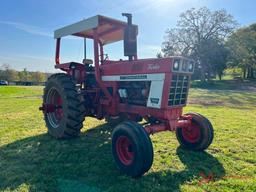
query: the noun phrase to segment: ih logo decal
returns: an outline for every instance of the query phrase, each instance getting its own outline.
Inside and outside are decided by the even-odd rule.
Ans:
[[[150,98],[150,102],[153,104],[158,104],[159,102],[159,98]]]

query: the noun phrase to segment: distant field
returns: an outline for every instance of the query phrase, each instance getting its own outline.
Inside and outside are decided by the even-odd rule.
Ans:
[[[90,118],[86,118],[81,136],[71,140],[55,140],[48,135],[44,123],[42,113],[38,111],[41,101],[43,87],[30,87],[0,86],[0,191],[88,191],[92,192],[115,191],[146,191],[221,191],[256,191],[256,87],[255,82],[244,83],[229,81],[222,81],[208,86],[195,82],[192,86],[189,97],[189,105],[185,108],[185,112],[192,111],[201,113],[210,119],[215,129],[215,135],[214,142],[206,152],[195,153],[184,150],[179,147],[174,133],[168,132],[161,133],[151,136],[154,146],[154,163],[149,172],[140,179],[133,179],[119,173],[115,166],[111,153],[111,128],[103,121],[98,121]]]

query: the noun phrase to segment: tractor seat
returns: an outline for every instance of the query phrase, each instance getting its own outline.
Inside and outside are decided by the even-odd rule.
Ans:
[[[83,59],[83,62],[81,62],[85,65],[88,65],[93,64],[93,60],[89,59]]]

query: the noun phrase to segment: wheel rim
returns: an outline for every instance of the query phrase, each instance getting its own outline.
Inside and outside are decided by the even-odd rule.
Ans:
[[[55,114],[58,120],[62,120],[61,119],[63,115],[62,104],[62,99],[58,93],[56,100],[57,106],[59,107],[55,110]]]
[[[119,160],[125,165],[128,165],[132,163],[134,157],[134,153],[132,148],[132,144],[128,137],[124,136],[120,136],[117,140],[116,145],[116,149]]]
[[[182,135],[185,140],[186,141],[190,143],[194,143],[198,141],[200,139],[201,133],[199,125],[198,125],[194,123],[193,122],[191,126],[182,128]]]
[[[47,113],[47,117],[49,121],[49,122],[53,128],[57,128],[58,127],[63,116],[62,101],[62,99],[59,93],[56,89],[57,88],[51,88],[49,91],[46,99],[46,103],[54,106],[54,110],[50,112]]]

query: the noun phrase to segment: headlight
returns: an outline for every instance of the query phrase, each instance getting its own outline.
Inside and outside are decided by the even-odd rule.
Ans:
[[[191,61],[189,64],[188,68],[189,72],[193,72],[194,63]]]
[[[178,71],[179,69],[180,63],[180,59],[174,59],[173,65],[173,69],[174,71]]]

